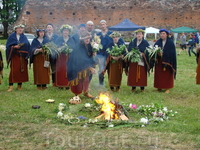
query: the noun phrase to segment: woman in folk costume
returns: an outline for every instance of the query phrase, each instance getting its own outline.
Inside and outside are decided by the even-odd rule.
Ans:
[[[95,53],[93,53],[91,43],[90,45],[90,40],[91,36],[87,31],[80,33],[80,43],[77,44],[70,55],[67,65],[67,68],[68,84],[70,87],[72,92],[77,96],[82,93],[83,90],[85,96],[89,98],[90,98],[94,97],[88,93],[89,83],[89,77],[91,73],[95,73],[95,69],[94,68],[95,62],[93,58],[93,55],[95,55]]]
[[[48,40],[48,42],[52,42],[55,43],[58,37],[58,35],[54,33],[54,27],[52,23],[48,23],[46,26],[46,32],[45,36]],[[52,76],[51,74],[52,78],[52,83],[54,87],[55,85],[55,72],[56,62],[56,58],[51,56],[50,55],[51,72]]]
[[[196,84],[200,84],[200,47],[198,47],[197,50],[196,59],[197,63],[196,74]],[[200,95],[200,94],[199,93],[199,95]]]
[[[136,38],[130,42],[129,46],[128,47],[128,51],[130,51],[133,49],[131,48],[138,49],[140,53],[140,61],[138,62],[127,62],[126,73],[127,77],[128,75],[127,84],[128,86],[132,86],[132,92],[135,92],[136,88],[136,87],[140,87],[142,93],[143,91],[144,93],[145,86],[147,86],[147,72],[148,72],[150,68],[149,65],[149,61],[148,52],[144,50],[149,46],[149,43],[143,38],[144,36],[145,31],[141,29],[139,29],[133,32],[137,33],[136,34]]]
[[[45,37],[45,30],[43,29],[38,29],[36,30],[37,36],[32,42],[31,47],[31,54],[30,63],[33,63],[33,68],[34,80],[34,84],[37,85],[37,89],[39,90],[43,90],[47,88],[46,84],[49,84],[50,80],[50,69],[49,60],[49,56],[42,48],[43,45],[47,43],[48,43],[48,41]]]
[[[1,52],[1,48],[0,51],[0,86],[2,84],[3,72],[3,67],[4,67],[2,53]]]
[[[21,90],[22,82],[27,82],[28,80],[28,65],[27,67],[28,61],[28,55],[30,48],[30,44],[27,38],[23,33],[24,29],[25,26],[20,24],[14,27],[15,31],[15,32],[11,34],[8,38],[6,45],[6,57],[8,65],[10,64],[9,86],[8,92],[12,91],[13,89],[13,83],[18,83],[18,85],[17,89],[20,90]]]
[[[161,38],[153,45],[156,45],[162,49],[162,54],[158,54],[156,59],[154,75],[154,87],[157,88],[157,91],[162,91],[162,89],[166,89],[165,93],[169,93],[170,92],[169,88],[170,89],[174,87],[174,79],[176,75],[176,70],[177,66],[176,59],[176,49],[174,44],[172,40],[168,38],[169,32],[168,30],[164,29],[160,29],[160,36]]]
[[[56,65],[55,86],[63,88],[64,87],[68,89],[68,85],[67,70],[67,63],[69,56],[69,54],[64,53],[66,52],[61,52],[59,56],[57,57],[56,61]],[[56,43],[62,50],[62,46],[69,46],[70,49],[73,49],[75,45],[75,44],[74,40],[68,35],[72,32],[72,28],[71,26],[66,24],[61,26],[60,31],[62,35],[63,36],[58,37],[56,41]]]
[[[122,55],[117,56],[113,56],[110,54],[107,59],[106,63],[106,67],[108,71],[108,80],[111,91],[114,91],[114,87],[115,87],[117,92],[119,92],[121,84],[122,78],[123,69],[124,65],[123,56],[126,52],[125,48],[124,51],[120,54]],[[114,46],[117,46],[118,48],[123,45],[125,44],[119,40],[121,36],[121,34],[117,32],[114,32],[108,36],[113,39],[113,42],[108,45],[110,46],[108,46],[112,52],[112,48],[114,48]]]

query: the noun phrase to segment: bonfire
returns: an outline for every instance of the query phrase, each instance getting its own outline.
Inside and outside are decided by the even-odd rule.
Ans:
[[[112,101],[108,95],[108,94],[101,93],[99,97],[94,100],[97,102],[97,103],[102,105],[101,110],[101,114],[98,116],[94,118],[98,119],[103,118],[105,120],[113,120],[111,119],[120,120],[128,120],[128,118],[125,114],[125,112],[123,106],[119,104],[118,99],[116,101]]]

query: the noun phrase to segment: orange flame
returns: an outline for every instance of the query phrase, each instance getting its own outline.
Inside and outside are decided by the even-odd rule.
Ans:
[[[96,101],[98,104],[102,104],[101,112],[102,110],[104,117],[105,120],[115,119],[119,119],[119,117],[117,113],[115,111],[116,107],[115,104],[111,103],[109,96],[105,95],[107,94],[100,93],[100,95],[98,99],[96,99]],[[97,118],[101,117],[101,115],[98,117]]]

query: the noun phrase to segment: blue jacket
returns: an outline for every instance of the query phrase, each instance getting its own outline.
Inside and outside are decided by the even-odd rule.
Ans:
[[[102,33],[102,32],[97,33],[97,36],[100,36],[101,42],[101,43],[103,47],[100,51],[97,52],[98,55],[102,55],[107,57],[109,55],[106,51],[107,48],[109,48],[109,46],[112,42],[113,44],[113,39],[110,37],[108,36],[113,33],[111,32],[113,31],[108,31],[106,35],[104,37]],[[122,42],[120,43],[125,44],[124,40],[121,38],[120,37],[119,42]]]

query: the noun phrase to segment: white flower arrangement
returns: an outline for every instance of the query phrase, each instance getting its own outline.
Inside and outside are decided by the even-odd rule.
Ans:
[[[102,46],[100,37],[95,34],[93,39],[91,43],[92,49],[93,47],[93,52],[96,52],[103,48],[103,46]]]
[[[142,118],[141,117],[140,122],[144,124],[148,124],[148,119],[146,118]]]
[[[84,107],[85,106],[86,107],[90,107],[93,106],[89,103],[85,103]]]
[[[137,108],[137,112],[146,116],[146,118],[147,120],[148,118],[149,122],[163,122],[164,120],[168,120],[170,116],[174,117],[176,113],[177,115],[177,111],[168,110],[168,108],[158,104],[155,103],[151,105],[142,105]],[[143,122],[148,121],[143,118],[141,118],[140,122]]]
[[[5,45],[0,45],[0,51],[5,51],[6,48]]]
[[[151,45],[145,49],[148,51],[149,55],[149,59],[152,59],[154,56],[156,59],[157,55],[160,55],[162,58],[162,51],[161,47],[158,47],[158,45],[154,45],[156,46],[154,47]]]

